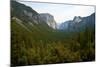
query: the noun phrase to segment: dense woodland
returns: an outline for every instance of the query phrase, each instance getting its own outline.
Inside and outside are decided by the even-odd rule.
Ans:
[[[11,17],[11,65],[14,66],[32,65],[45,64],[63,63],[78,62],[90,61],[94,61],[95,59],[95,27],[85,27],[85,30],[76,32],[74,31],[69,31],[71,32],[59,30],[55,30],[45,26],[45,24],[43,25],[35,24],[34,26],[28,25],[29,24],[23,21],[24,24],[29,30],[26,29],[16,22],[19,22],[17,21]]]
[[[57,63],[70,62],[87,61],[91,61],[95,60],[95,30],[91,30],[87,29],[86,30],[82,32],[72,33],[60,31],[50,32],[46,32],[46,33],[41,31],[41,32],[34,31],[34,35],[32,31],[32,33],[30,33],[26,31],[21,29],[21,27],[19,27],[15,24],[13,23],[16,21],[12,21],[11,40],[12,40],[11,43],[12,44],[11,47],[11,52],[12,56],[11,57],[12,61],[11,61],[13,65],[25,65],[36,64],[40,64]],[[14,31],[15,30],[17,31]]]

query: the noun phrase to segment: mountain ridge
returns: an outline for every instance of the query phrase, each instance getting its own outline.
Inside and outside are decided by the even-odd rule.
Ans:
[[[34,10],[31,8],[23,4],[21,4],[15,1],[12,1],[11,6],[12,6],[11,9],[11,17],[15,17],[21,20],[25,23],[26,21],[26,23],[30,22],[30,24],[45,24],[43,25],[48,26],[54,29],[56,29],[56,21],[55,21],[53,16],[51,14],[47,13],[39,13]],[[44,15],[44,17],[41,16]],[[44,19],[46,20],[43,20]]]
[[[95,18],[95,13],[93,13],[90,15],[85,17],[75,16],[73,19],[73,20],[63,22],[60,26],[59,29],[60,30],[74,31],[78,30],[76,29],[81,30],[83,29],[83,30],[87,27],[85,26],[91,27],[89,25],[93,26],[91,28],[95,26],[95,20],[94,16]],[[91,23],[88,21],[91,20]],[[79,29],[79,28],[80,28],[81,29]]]
[[[58,29],[52,29],[56,27],[55,21],[52,15],[46,14],[45,16],[41,15],[40,17],[40,14],[34,10],[22,4],[14,2],[11,1],[11,65],[12,67],[19,66],[35,65],[46,64],[63,63],[81,62],[88,61],[94,61],[95,59],[95,18],[94,14],[88,17],[82,18],[82,21],[80,21],[80,17],[76,18],[74,23],[72,20],[68,22],[69,24],[62,27],[60,28],[66,27],[63,31]],[[83,28],[85,29],[80,31],[78,30],[83,29]],[[47,24],[50,23],[52,24]],[[16,4],[13,4],[14,3]],[[22,6],[19,6],[20,5]],[[77,21],[79,22],[76,22]],[[52,26],[53,25],[55,26]]]

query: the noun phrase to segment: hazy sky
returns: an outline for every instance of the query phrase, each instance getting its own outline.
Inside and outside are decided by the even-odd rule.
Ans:
[[[30,8],[34,8],[32,9],[36,11],[39,13],[49,13],[54,16],[54,18],[57,23],[61,23],[68,20],[72,20],[74,17],[75,16],[79,16],[83,17],[88,16],[95,12],[95,7],[93,6],[89,6],[75,5],[59,4],[54,4],[46,3],[42,3],[28,2],[20,2],[26,5],[32,7]]]

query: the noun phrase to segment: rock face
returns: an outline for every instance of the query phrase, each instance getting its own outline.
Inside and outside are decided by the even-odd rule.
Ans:
[[[68,28],[68,26],[70,22],[73,22],[71,21],[67,21],[65,22],[60,24],[58,28],[58,29],[63,30],[69,29]]]
[[[75,16],[73,20],[73,22],[78,23],[82,21],[82,17],[78,16]]]
[[[84,17],[76,16],[78,17],[75,16],[73,20],[69,21],[67,21],[61,24],[59,28],[61,30],[63,30],[72,31],[70,32],[75,31],[73,32],[85,30],[87,28],[94,28],[95,26],[95,13],[91,14],[90,16]]]
[[[42,13],[38,15],[38,16],[40,20],[41,21],[46,22],[48,25],[49,26],[54,29],[58,28],[56,27],[56,25],[57,27],[56,22],[54,19],[54,18],[51,14],[47,13]]]
[[[11,13],[12,17],[15,17],[19,19],[25,23],[34,24],[42,24],[47,25],[52,28],[55,29],[56,29],[56,23],[53,16],[48,13],[40,13],[40,14],[36,12],[36,11],[29,7],[23,4],[19,3],[15,1],[12,1],[11,6],[12,4],[11,11],[12,15]]]
[[[24,20],[25,20],[26,17],[28,19],[31,18],[36,15],[38,15],[38,13],[36,11],[29,7],[25,5],[15,1],[12,1],[11,4],[11,15],[17,17],[19,17],[19,19],[22,19],[23,16]]]
[[[66,30],[70,29],[71,30],[75,29],[75,26],[79,24],[82,20],[82,17],[78,16],[75,16],[73,20],[66,21],[60,25],[59,29],[62,30]]]

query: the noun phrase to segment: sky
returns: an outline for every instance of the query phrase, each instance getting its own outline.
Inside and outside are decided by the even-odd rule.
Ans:
[[[28,6],[29,6],[34,10],[39,13],[48,13],[54,16],[55,21],[58,23],[62,23],[69,20],[73,20],[74,17],[77,16],[85,17],[90,15],[95,12],[95,7],[94,6],[90,6],[78,5],[62,4],[58,4],[48,3],[41,3],[37,2],[39,3],[35,2],[27,2],[29,1],[25,2],[26,1],[22,2],[23,1],[19,2],[22,3]]]

